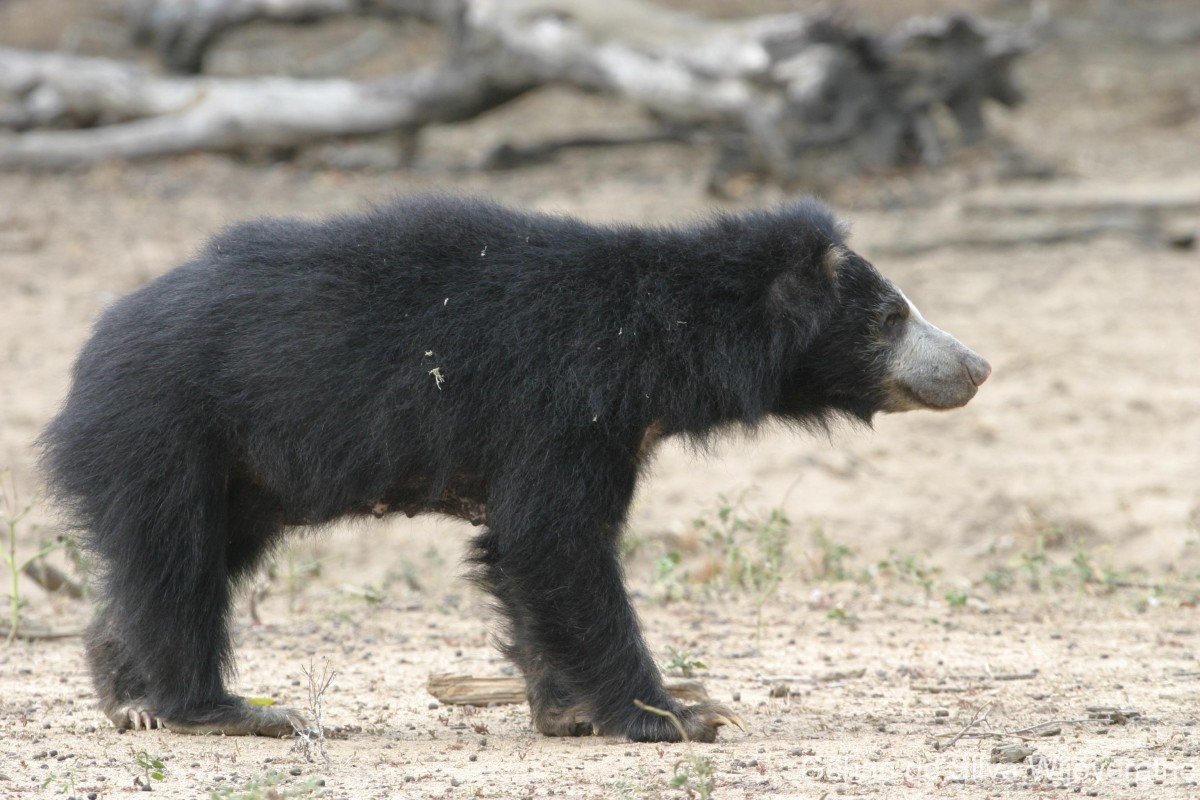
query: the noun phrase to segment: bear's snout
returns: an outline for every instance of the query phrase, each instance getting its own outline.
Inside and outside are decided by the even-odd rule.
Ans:
[[[991,366],[986,360],[962,344],[955,338],[931,324],[910,304],[910,315],[905,325],[904,333],[896,343],[884,385],[886,395],[883,411],[896,412],[920,409],[947,410],[961,407],[970,401],[991,374]]]

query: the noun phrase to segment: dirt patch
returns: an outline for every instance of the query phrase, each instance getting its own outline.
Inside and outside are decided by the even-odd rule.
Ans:
[[[1126,185],[1136,195],[1185,197],[1199,194],[1200,68],[1193,42],[1164,40],[1150,18],[1116,28],[1083,3],[1062,5],[1064,35],[1021,68],[1030,103],[1015,113],[994,112],[998,138],[933,173],[858,179],[823,190],[854,223],[854,241],[937,323],[989,358],[996,373],[969,407],[953,414],[883,417],[872,431],[846,429],[813,438],[777,429],[722,442],[708,454],[662,445],[632,515],[627,569],[653,650],[666,662],[700,660],[707,690],[748,722],[710,746],[640,745],[600,738],[553,740],[533,734],[525,706],[467,709],[439,706],[423,688],[430,672],[503,675],[486,601],[456,577],[469,527],[433,520],[359,522],[302,541],[280,556],[258,603],[259,625],[238,605],[239,692],[304,707],[309,662],[338,671],[325,699],[329,763],[279,741],[203,739],[112,729],[96,710],[77,639],[21,642],[0,650],[0,793],[17,797],[56,792],[113,797],[146,783],[169,796],[268,796],[268,779],[279,796],[390,797],[673,797],[713,781],[717,797],[974,797],[1005,794],[1161,798],[1198,797],[1200,517],[1200,256],[1168,245],[1162,231],[1198,227],[1197,210],[1184,204],[1144,217],[1105,216],[1103,233],[1052,244],[1016,240],[982,247],[961,239],[967,201],[985,192],[1099,192]],[[696,145],[569,153],[549,165],[489,175],[459,169],[491,143],[536,132],[642,124],[632,108],[549,90],[469,125],[429,132],[422,162],[406,172],[358,172],[202,157],[57,174],[8,173],[0,178],[0,453],[25,495],[37,491],[31,443],[63,397],[73,357],[104,304],[178,262],[223,224],[262,214],[316,215],[351,210],[406,192],[447,188],[599,220],[684,220],[717,205],[701,192],[711,153]],[[26,618],[52,630],[76,630],[87,621],[88,603],[52,597],[22,580]],[[38,505],[18,532],[23,554],[57,533],[52,514]],[[23,0],[0,8],[0,37],[20,38]],[[1035,749],[1018,763],[992,762],[992,748],[1020,742]],[[782,193],[751,186],[727,208],[768,204]],[[51,34],[42,22],[25,32],[40,41]],[[54,4],[83,20],[84,4]],[[995,231],[1029,221],[996,217]]]

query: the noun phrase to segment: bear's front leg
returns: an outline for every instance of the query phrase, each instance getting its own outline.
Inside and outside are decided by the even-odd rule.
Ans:
[[[511,641],[505,651],[525,673],[535,724],[548,735],[582,735],[593,729],[600,734],[624,736],[636,741],[679,741],[680,731],[669,718],[638,707],[638,703],[673,713],[690,741],[713,742],[720,726],[741,723],[731,710],[712,704],[684,707],[666,693],[657,667],[644,644],[637,619],[624,586],[617,541],[633,490],[634,470],[614,467],[612,460],[573,453],[538,474],[552,477],[543,481],[521,477],[495,486],[489,496],[489,531],[476,540],[481,583],[497,597],[509,620]],[[538,461],[551,459],[544,451]]]

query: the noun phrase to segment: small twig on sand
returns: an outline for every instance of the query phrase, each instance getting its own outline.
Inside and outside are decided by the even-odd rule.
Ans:
[[[52,629],[37,625],[22,623],[14,633],[7,622],[0,622],[0,640],[6,641],[12,639],[19,639],[29,641],[41,640],[46,641],[77,637],[82,635],[83,631],[77,628]]]
[[[987,717],[994,706],[990,703],[976,713],[967,725],[950,739],[945,745],[935,744],[935,749],[942,751],[949,749],[968,733],[972,728],[986,720]]]
[[[909,687],[912,691],[925,692],[934,694],[949,693],[964,693],[974,691],[982,687],[966,685],[913,684]]]
[[[1048,728],[1056,727],[1060,727],[1064,725],[1078,725],[1082,724],[1103,722],[1107,724],[1105,720],[1091,719],[1079,719],[1077,720],[1051,720],[1013,731],[1006,732],[1006,735],[1022,738],[1032,738],[1045,735],[1042,731]]]
[[[1100,719],[1050,720],[1012,731],[986,731],[972,732],[971,728],[983,720],[977,716],[966,727],[957,733],[945,745],[935,741],[934,746],[936,750],[943,751],[948,749],[961,739],[995,739],[1016,738],[1027,741],[1054,734],[1048,732],[1049,729],[1059,729],[1063,726],[1070,725],[1097,724],[1112,724],[1109,719]]]

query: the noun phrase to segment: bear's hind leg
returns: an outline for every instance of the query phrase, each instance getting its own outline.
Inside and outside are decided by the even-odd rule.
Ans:
[[[234,585],[251,577],[274,542],[282,536],[283,530],[277,510],[261,502],[255,490],[235,481],[229,492],[228,532],[225,548],[225,573],[229,584]],[[224,701],[211,708],[194,713],[184,722],[168,722],[167,727],[176,732],[194,734],[257,735],[276,737],[290,736],[309,727],[309,722],[298,712],[288,707],[251,705],[243,698],[228,694]]]
[[[283,529],[278,510],[263,502],[253,488],[239,481],[232,481],[228,495],[227,532],[224,549],[224,572],[226,583],[231,587],[251,577],[274,542],[281,537]],[[190,734],[257,735],[276,737],[289,736],[308,727],[308,721],[298,712],[287,707],[250,705],[244,698],[226,694],[221,701],[211,706],[194,709],[185,715],[166,721],[166,727],[175,732]]]
[[[156,705],[146,696],[147,683],[136,660],[130,657],[120,639],[113,636],[107,619],[103,615],[90,626],[87,637],[87,655],[99,696],[101,710],[116,727],[135,730],[161,728],[181,733],[202,734],[287,736],[308,725],[300,715],[284,708],[250,706],[237,698],[179,717],[187,721],[168,721],[159,716]]]
[[[157,727],[159,721],[146,712],[147,681],[137,660],[127,651],[111,615],[111,610],[107,607],[100,611],[87,630],[85,646],[87,660],[102,712],[118,727],[138,729]]]
[[[158,473],[128,495],[135,500],[113,508],[100,525],[92,541],[105,563],[101,613],[89,632],[88,652],[94,680],[104,713],[119,727],[163,727],[182,733],[280,736],[292,734],[304,721],[287,709],[253,706],[226,692],[223,675],[232,660],[228,623],[232,580],[255,560],[270,538],[243,540],[233,523],[224,475],[192,464],[172,474]]]

